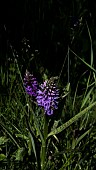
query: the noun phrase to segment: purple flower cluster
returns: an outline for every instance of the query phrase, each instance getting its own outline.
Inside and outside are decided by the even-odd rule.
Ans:
[[[55,81],[47,81],[49,80],[44,81],[44,83],[39,86],[38,85],[37,80],[36,82],[36,78],[32,77],[34,76],[32,75],[28,72],[27,72],[24,78],[24,86],[27,93],[32,96],[36,97],[37,102],[38,106],[40,106],[44,108],[45,114],[50,115],[52,115],[54,110],[57,109],[58,109],[58,103],[59,95],[59,91],[56,86],[54,82]]]
[[[37,97],[37,101],[38,105],[43,107],[45,111],[45,114],[50,115],[52,115],[54,110],[57,109],[58,109],[58,105],[59,91],[56,87],[54,83],[50,83],[47,81],[44,82],[44,83],[40,85],[40,89],[38,89]]]
[[[27,71],[26,71],[24,79],[24,85],[27,95],[28,93],[31,97],[32,96],[36,97],[37,96],[38,84],[38,83],[35,77]]]

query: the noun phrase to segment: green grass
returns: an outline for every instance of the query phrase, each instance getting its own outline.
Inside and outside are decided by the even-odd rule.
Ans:
[[[3,97],[3,93],[0,98],[1,103],[0,112],[0,129],[1,127],[0,136],[0,161],[2,166],[1,170],[6,169],[27,169],[30,167],[34,169],[50,169],[52,170],[57,169],[61,170],[66,169],[83,169],[94,168],[96,159],[95,139],[96,132],[95,123],[96,125],[95,107],[96,109],[95,86],[95,81],[92,70],[87,82],[86,87],[83,91],[82,95],[80,96],[77,95],[78,89],[77,87],[72,97],[71,86],[68,90],[70,91],[65,92],[66,95],[61,99],[59,108],[56,114],[51,117],[47,118],[47,122],[44,128],[44,115],[43,110],[39,108],[25,92],[23,88],[22,78],[17,62],[10,64],[7,75],[7,72],[3,72],[3,67],[1,71],[2,77],[2,88],[4,88],[4,84],[8,81],[7,88],[8,88],[7,92]],[[48,131],[49,132],[45,133],[47,125],[48,127]],[[15,68],[15,71],[11,68]]]

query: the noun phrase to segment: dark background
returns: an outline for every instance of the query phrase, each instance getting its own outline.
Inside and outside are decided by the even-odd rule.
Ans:
[[[23,70],[26,68],[31,56],[31,53],[35,53],[36,50],[38,50],[38,56],[36,53],[37,59],[37,64],[40,63],[43,67],[48,69],[50,73],[54,75],[59,74],[68,50],[68,46],[77,54],[87,62],[90,64],[90,41],[87,28],[86,27],[86,21],[92,35],[94,54],[96,50],[96,11],[96,2],[91,0],[92,1],[82,0],[51,0],[47,1],[43,0],[22,0],[24,1],[19,0],[15,1],[11,0],[9,1],[1,1],[0,10],[0,55],[1,65],[6,65],[7,59],[12,57],[10,50],[10,43],[13,48],[17,51],[19,56],[18,59],[19,64],[23,66]],[[70,82],[72,73],[72,79],[80,77],[80,76],[87,68],[70,53]],[[21,42],[25,38],[29,40],[30,48],[28,55],[23,58],[21,52],[22,46]],[[66,77],[68,65],[66,60],[64,70],[63,77]],[[94,67],[95,65],[95,59],[94,61]]]

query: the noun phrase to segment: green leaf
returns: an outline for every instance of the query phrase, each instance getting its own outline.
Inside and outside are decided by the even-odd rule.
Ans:
[[[6,156],[4,154],[0,154],[0,161],[4,160],[5,158],[6,160]]]
[[[21,139],[28,140],[28,137],[22,134],[16,134],[16,137],[23,138]]]
[[[93,103],[86,108],[82,111],[80,112],[68,121],[59,127],[48,134],[48,137],[59,133],[61,132],[69,126],[76,121],[86,113],[93,107],[96,105],[96,102]]]
[[[0,136],[0,145],[6,144],[5,143],[9,140],[7,138],[2,136],[1,138]]]
[[[24,154],[25,152],[25,148],[21,147],[23,148],[19,148],[16,153],[16,160],[19,161],[23,161]]]

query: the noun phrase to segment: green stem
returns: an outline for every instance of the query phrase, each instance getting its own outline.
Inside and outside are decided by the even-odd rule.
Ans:
[[[44,142],[42,143],[41,154],[41,169],[44,170],[45,168],[46,154],[46,143],[48,132],[48,124],[47,119],[45,114],[44,117]]]

